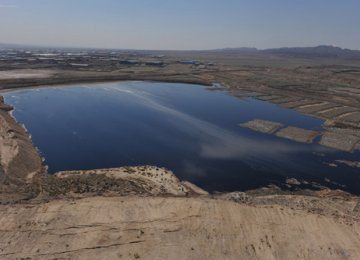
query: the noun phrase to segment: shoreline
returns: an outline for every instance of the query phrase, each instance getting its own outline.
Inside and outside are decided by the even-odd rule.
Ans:
[[[24,86],[11,88],[4,88],[0,89],[0,97],[2,93],[15,92],[25,90],[32,90],[46,88],[51,88],[64,87],[64,88],[73,86],[90,85],[105,84],[109,83],[124,82],[145,82],[164,83],[185,84],[196,85],[206,87],[210,87],[215,86],[215,82],[214,84],[210,83],[198,83],[186,81],[182,81],[180,80],[178,81],[174,80],[173,82],[166,80],[161,81],[157,80],[148,80],[134,79],[124,80],[111,79],[107,80],[95,81],[90,80],[86,80],[73,83],[63,83],[45,84]],[[227,90],[224,88],[216,88],[216,90]]]
[[[160,76],[154,75],[155,76],[148,75],[144,76],[144,75],[131,76],[127,75],[114,75],[94,76],[86,78],[73,77],[61,78],[61,79],[51,76],[47,78],[20,79],[10,80],[0,80],[0,93],[6,91],[27,89],[44,87],[61,86],[84,84],[92,84],[101,83],[129,81],[159,82],[170,83],[178,83],[199,85],[206,86],[213,86],[214,82],[198,79],[193,77],[191,78],[186,78],[186,75],[180,75],[176,74],[172,75],[165,75]],[[184,76],[184,78],[172,78],[175,76]]]
[[[45,173],[45,167],[42,163],[42,159],[32,141],[29,133],[23,125],[16,121],[11,112],[13,108],[5,104],[2,96],[1,95],[0,106],[0,119],[1,123],[0,130],[0,151],[1,165],[0,169],[1,173],[1,187],[5,190],[13,190],[17,186],[21,186],[32,181],[30,180]]]
[[[360,259],[360,196],[353,195],[340,190],[325,189],[317,191],[311,190],[285,191],[275,186],[240,192],[226,192],[210,194],[191,183],[180,181],[171,171],[153,166],[124,167],[83,171],[67,171],[49,175],[43,165],[39,152],[32,143],[28,133],[10,114],[9,107],[0,101],[0,118],[10,123],[11,129],[5,129],[4,124],[0,124],[0,152],[3,151],[2,141],[17,142],[22,141],[20,147],[22,151],[28,151],[19,160],[14,156],[15,163],[11,164],[14,171],[5,171],[6,176],[15,172],[19,180],[0,181],[0,223],[3,227],[0,232],[0,258],[15,259],[23,258],[46,259],[52,258],[89,259],[96,257],[106,259],[126,259],[153,258],[176,259],[180,256],[186,259],[239,259],[295,259]],[[43,170],[34,175],[33,167]],[[17,138],[13,139],[13,131]],[[30,166],[28,162],[36,163]]]
[[[276,191],[280,194],[308,194],[312,192],[316,192],[320,189],[315,188],[315,186],[313,190],[308,189],[300,188],[296,192],[292,191],[294,187],[287,189],[283,187],[281,188],[272,184],[270,186],[277,187],[270,192]],[[12,115],[13,109],[7,112],[9,115],[16,124],[23,128],[24,132],[26,133],[30,143],[32,144],[32,147],[36,152],[43,163],[44,159],[41,155],[39,150],[32,142],[30,134],[24,125],[17,122],[15,117]],[[64,84],[56,85],[58,84],[47,85],[33,86],[15,89],[0,90],[0,94],[5,91],[20,91],[26,89],[33,89],[50,87],[65,87],[70,85],[71,83],[63,85]],[[48,165],[42,164],[43,168],[43,173],[45,177],[49,177],[53,175],[47,172]],[[110,81],[112,82],[128,82],[141,81],[139,80],[125,80],[127,81],[120,80]],[[83,84],[98,84],[98,82],[89,82],[85,83],[84,82],[80,83],[77,83],[78,85]],[[103,170],[105,169],[93,169],[87,171],[94,171]],[[254,190],[244,190],[243,192],[253,192]],[[149,82],[160,82],[158,81],[154,81],[146,80]],[[196,84],[205,87],[208,85]],[[259,190],[265,187],[260,187],[255,190]],[[109,81],[102,81],[102,83],[108,83]],[[328,188],[322,187],[320,190]],[[229,192],[220,192],[223,193],[231,193]],[[180,81],[176,83],[184,83]],[[24,178],[24,179],[28,180],[28,177]],[[8,106],[4,103],[3,104],[4,106]],[[356,196],[355,193],[351,195]],[[71,170],[67,171],[71,173]],[[214,86],[214,83],[211,85]],[[169,81],[164,81],[167,82]],[[173,82],[168,82],[171,83]],[[195,83],[190,83],[193,84]],[[227,89],[222,89],[225,90]],[[112,169],[107,169],[110,170]]]

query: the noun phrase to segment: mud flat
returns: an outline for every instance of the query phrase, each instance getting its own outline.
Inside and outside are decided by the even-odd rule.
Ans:
[[[308,143],[312,143],[315,137],[319,135],[319,133],[315,131],[294,127],[291,126],[283,128],[283,124],[277,122],[258,119],[250,121],[240,124],[241,127],[249,128],[253,130],[258,132],[270,134],[274,134],[279,137],[288,139],[299,142]]]
[[[280,129],[276,134],[276,136],[292,140],[305,143],[312,143],[315,137],[319,135],[319,133],[318,132],[300,128],[294,127],[288,127],[286,128]]]
[[[355,106],[348,106],[333,102],[326,102],[328,101],[319,102],[319,100],[313,99],[304,99],[294,98],[283,96],[268,96],[256,95],[255,97],[260,100],[268,101],[277,104],[282,107],[287,108],[293,109],[301,113],[319,118],[326,120],[330,120],[342,124],[348,128],[360,128],[360,108]]]
[[[256,119],[245,123],[240,124],[241,127],[249,128],[250,129],[263,133],[271,134],[275,132],[280,128],[284,126],[280,123],[264,120]]]
[[[358,109],[350,107],[345,106],[343,107],[337,107],[333,108],[323,111],[318,112],[318,114],[327,118],[335,118],[345,114],[354,112],[358,111]]]
[[[342,148],[348,151],[360,150],[360,129],[358,128],[348,127],[342,123],[337,121],[329,120],[327,120],[324,124],[324,128],[326,129],[326,133],[329,133],[332,139],[330,140],[329,141],[331,145],[335,148],[345,146]]]
[[[350,128],[359,128],[360,124],[360,110],[358,107],[344,106],[336,103],[328,102],[323,102],[321,103],[313,101],[299,100],[301,101],[286,103],[281,103],[278,105],[285,107],[294,109],[302,113],[320,118],[327,120],[331,120],[342,124]],[[273,100],[270,101],[273,102]]]
[[[322,111],[323,111],[340,107],[338,104],[326,102],[324,102],[322,103],[310,105],[300,106],[297,110],[303,113],[308,114],[318,113]]]
[[[360,134],[358,130],[345,129],[341,128],[331,127],[326,129],[328,130],[323,134],[321,139],[319,143],[322,145],[339,150],[348,152],[352,152],[359,149],[360,139]]]
[[[319,143],[322,145],[327,147],[332,148],[343,151],[350,152],[354,151],[355,147],[359,140],[357,137],[353,136],[345,136],[335,132],[325,132],[322,137]]]
[[[304,99],[306,100],[302,100],[290,102],[282,103],[281,106],[287,108],[294,108],[302,106],[313,105],[317,104],[319,102],[314,100],[310,100]]]
[[[345,115],[341,115],[341,116],[337,118],[338,121],[346,123],[354,127],[360,127],[360,112],[358,111],[356,112],[346,113]]]
[[[348,106],[333,102],[323,101],[316,99],[293,97],[274,95],[265,95],[257,94],[253,96],[260,100],[267,101],[277,104],[282,107],[287,108],[293,109],[301,113],[323,119],[336,121],[345,125],[352,127],[359,127],[360,121],[360,108],[355,106]]]
[[[242,127],[245,127],[263,133],[274,134],[279,137],[305,143],[312,143],[316,136],[322,135],[319,144],[327,147],[342,151],[350,152],[354,152],[356,150],[360,150],[360,133],[358,129],[354,129],[334,127],[332,125],[337,123],[335,122],[328,122],[324,123],[325,131],[321,133],[314,131],[290,126],[285,128],[282,128],[283,125],[277,122],[256,119],[239,125]]]

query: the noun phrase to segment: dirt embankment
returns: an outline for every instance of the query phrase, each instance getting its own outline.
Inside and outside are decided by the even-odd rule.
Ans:
[[[13,109],[4,103],[3,97],[0,97],[0,184],[2,191],[10,191],[14,189],[18,186],[21,186],[28,182],[32,182],[33,177],[41,175],[46,171],[42,163],[41,157],[29,138],[24,128],[16,122],[9,112]]]
[[[198,76],[190,71],[187,70],[165,69],[149,72],[145,70],[133,71],[96,72],[92,71],[79,71],[57,70],[38,70],[34,69],[32,70],[18,70],[12,71],[7,74],[0,71],[0,90],[45,86],[67,84],[105,82],[110,81],[141,80],[158,81],[195,84],[210,85],[212,84],[211,78],[207,76]],[[24,75],[21,77],[16,77],[16,75]]]
[[[51,177],[46,175],[36,184],[37,196],[30,200],[0,206],[0,258],[9,259],[198,259],[360,259],[360,198],[338,191],[325,190],[318,192],[286,193],[276,189],[264,188],[260,190],[209,195],[204,191],[192,184],[179,181],[174,174],[165,169],[149,166],[140,166],[98,170],[61,172]]]
[[[247,197],[248,202],[244,201],[236,202],[225,197],[218,198],[200,197],[147,197],[132,196],[90,197],[79,199],[69,199],[53,200],[48,203],[0,206],[1,217],[0,258],[9,259],[27,258],[32,259],[360,259],[360,237],[359,202],[353,199],[308,197],[304,196],[250,196],[242,194],[234,197]],[[336,211],[338,216],[332,215]]]

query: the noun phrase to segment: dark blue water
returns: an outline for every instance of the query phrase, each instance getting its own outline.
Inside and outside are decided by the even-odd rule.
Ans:
[[[281,185],[287,177],[292,177],[310,182],[316,182],[332,188],[341,188],[354,193],[360,194],[360,170],[346,166],[331,167],[326,164],[338,159],[356,160],[360,157],[359,153],[352,154],[339,152],[316,144],[303,144],[239,127],[239,124],[256,118],[277,121],[288,125],[317,130],[321,129],[322,121],[270,103],[253,99],[240,99],[229,95],[222,91],[210,91],[199,85],[146,82],[118,82],[113,83],[43,88],[4,93],[6,101],[15,107],[14,115],[19,122],[24,123],[45,159],[51,173],[64,170],[90,169],[149,164],[165,167],[173,171],[182,180],[188,180],[210,191],[228,191],[252,189],[271,184]]]

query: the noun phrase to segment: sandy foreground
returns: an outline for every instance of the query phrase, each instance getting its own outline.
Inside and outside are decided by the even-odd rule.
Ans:
[[[18,186],[22,193],[10,190],[3,190],[0,207],[0,259],[360,259],[360,198],[341,191],[322,190],[317,192],[311,191],[303,191],[296,193],[286,193],[275,187],[245,192],[210,194],[190,183],[180,181],[171,171],[153,166],[139,166],[83,171],[71,171],[58,173],[53,176],[34,176],[32,182],[24,186]]]
[[[326,214],[311,213],[303,209],[297,209],[277,204],[269,205],[251,205],[220,199],[201,198],[149,197],[126,196],[128,197],[93,197],[74,200],[58,200],[37,204],[0,206],[0,258],[5,259],[209,259],[360,259],[360,228],[359,221],[354,219],[348,221]],[[305,205],[311,198],[298,197]]]

